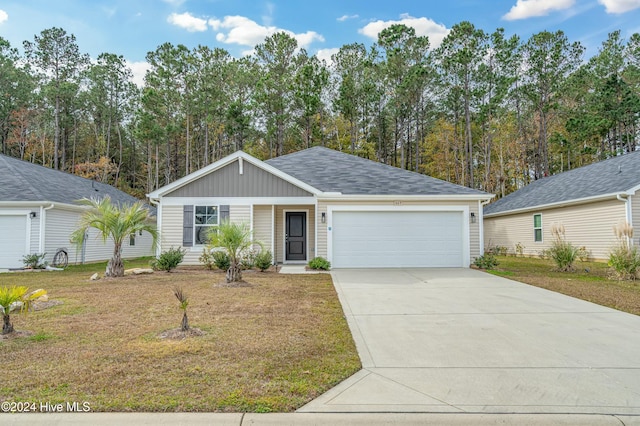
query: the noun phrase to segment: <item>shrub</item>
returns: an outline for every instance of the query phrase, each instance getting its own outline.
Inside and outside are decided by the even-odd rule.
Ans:
[[[263,272],[271,266],[273,262],[273,256],[270,250],[263,250],[255,256],[255,265]]]
[[[519,257],[524,257],[524,252],[525,246],[519,242],[515,244],[515,248],[514,252],[516,257],[521,256]]]
[[[240,267],[244,270],[248,270],[252,269],[255,265],[255,261],[257,254],[254,249],[250,248],[245,250],[241,252],[240,257]]]
[[[491,253],[487,253],[477,258],[474,261],[474,265],[481,269],[494,269],[499,263],[495,256]]]
[[[214,261],[213,254],[209,249],[205,248],[199,258],[199,262],[203,264],[206,268],[210,270],[214,269],[215,265]]]
[[[308,265],[311,269],[316,270],[329,270],[331,265],[330,262],[322,257],[316,257],[310,261]]]
[[[24,255],[22,260],[25,268],[32,269],[41,269],[45,268],[47,263],[43,261],[47,253],[36,253],[32,254]]]
[[[550,248],[546,250],[545,255],[554,261],[559,271],[569,272],[573,270],[573,263],[579,258],[584,256],[582,249],[575,246],[565,238],[565,227],[561,224],[557,225],[553,223],[551,230],[554,240]]]
[[[625,222],[614,227],[614,232],[618,240],[618,245],[610,251],[608,264],[612,271],[613,276],[621,280],[629,279],[634,280],[637,278],[640,271],[640,254],[637,247],[632,245],[633,229],[629,224]]]
[[[152,261],[151,265],[154,270],[161,270],[169,272],[173,269],[177,267],[183,260],[186,250],[179,248],[173,248],[172,248],[164,252],[162,252],[158,258]]]
[[[229,257],[227,253],[223,251],[214,251],[212,254],[214,264],[218,269],[226,271],[229,269],[230,265],[230,261]]]

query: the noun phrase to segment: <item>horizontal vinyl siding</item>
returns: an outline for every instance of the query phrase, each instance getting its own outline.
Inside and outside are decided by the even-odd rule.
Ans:
[[[251,219],[251,206],[248,205],[244,206],[240,206],[230,205],[230,213],[229,218],[230,222],[235,223],[245,223],[250,225]]]
[[[472,261],[480,255],[480,227],[478,201],[449,201],[402,201],[402,206],[467,206],[469,209],[469,215],[472,211],[476,217],[476,223],[469,223],[469,229],[470,257]],[[318,214],[316,218],[318,225],[318,256],[327,258],[327,223],[321,223],[321,212],[327,212],[327,206],[338,206],[342,205],[357,206],[366,206],[370,205],[381,206],[394,206],[394,201],[388,201],[384,202],[376,201],[332,201],[328,202],[319,202],[318,207]]]
[[[160,247],[161,251],[165,251],[171,248],[177,248],[182,247],[183,231],[183,206],[168,206],[160,204],[162,211],[162,224],[160,232]],[[182,264],[187,265],[195,265],[200,264],[199,258],[202,253],[203,246],[196,246],[192,247],[186,247],[186,252]]]
[[[160,231],[160,245],[161,251],[165,251],[173,247],[174,248],[182,247],[183,231],[183,206],[161,205],[162,213],[162,228]],[[251,224],[251,206],[245,205],[231,205],[229,209],[229,217],[231,222]],[[199,260],[205,246],[199,245],[191,247],[186,247],[186,252],[182,264],[187,265],[197,265],[201,264]]]
[[[81,250],[77,250],[76,245],[70,242],[71,233],[76,229],[81,213],[54,208],[46,211],[46,221],[44,233],[45,242],[44,247],[46,254],[45,260],[51,262],[56,252],[59,248],[66,248],[67,250],[69,263],[81,263],[82,259],[81,254]],[[90,238],[87,242],[87,246],[92,244],[90,232]]]
[[[551,230],[553,223],[562,224],[565,229],[565,236],[568,241],[577,246],[586,248],[590,253],[591,257],[600,260],[607,259],[610,248],[617,242],[613,232],[613,227],[618,223],[626,218],[625,203],[617,200],[606,201],[554,209],[549,209],[492,218],[485,218],[485,247],[500,246],[506,247],[510,253],[514,253],[516,243],[524,245],[524,254],[534,256],[540,255],[542,251],[549,248],[553,240]],[[542,214],[543,242],[534,242],[533,219],[533,214]]]
[[[634,236],[633,240],[635,245],[640,245],[640,190],[631,197],[632,213],[632,223],[634,230]]]
[[[68,211],[54,208],[46,212],[45,246],[46,260],[51,262],[58,248],[67,248],[69,263],[95,262],[108,260],[113,256],[114,246],[113,240],[109,237],[105,243],[96,229],[90,228],[85,243],[83,260],[83,249],[70,242],[71,234],[77,227],[82,212]],[[142,237],[137,233],[135,246],[129,246],[129,236],[123,241],[122,254],[123,259],[128,259],[153,255],[151,235],[144,231]]]
[[[265,250],[271,250],[272,226],[271,220],[272,220],[272,206],[256,205],[253,212],[253,235],[255,240],[262,243]]]

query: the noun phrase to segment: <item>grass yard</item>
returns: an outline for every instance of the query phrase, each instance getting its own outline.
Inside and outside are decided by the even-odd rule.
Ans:
[[[612,280],[608,278],[609,273],[607,263],[593,262],[578,262],[574,265],[576,272],[554,272],[555,265],[552,260],[546,260],[535,258],[512,257],[498,256],[499,265],[496,269],[488,272],[532,285],[550,290],[637,315],[640,315],[640,281],[624,281]]]
[[[0,286],[20,285],[47,290],[51,300],[61,300],[63,304],[24,315],[15,313],[11,316],[15,329],[33,331],[33,336],[0,340],[3,380],[0,384],[0,401],[24,401],[60,403],[89,402],[92,411],[130,411],[285,412],[294,410],[359,370],[360,362],[329,275],[281,275],[276,273],[245,272],[244,277],[251,287],[217,287],[224,279],[223,273],[187,268],[168,273],[163,272],[114,279],[88,280],[94,272],[104,273],[105,263],[70,268],[66,271],[0,274]],[[162,339],[158,337],[163,331],[179,327],[182,315],[172,290],[181,286],[189,299],[188,313],[190,325],[205,331],[205,335],[179,340]],[[124,267],[147,266],[146,262],[128,262]]]

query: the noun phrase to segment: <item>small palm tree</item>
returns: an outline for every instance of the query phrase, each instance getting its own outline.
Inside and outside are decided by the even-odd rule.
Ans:
[[[208,234],[209,246],[213,248],[221,248],[228,254],[230,265],[226,273],[226,283],[238,282],[242,280],[241,265],[241,256],[243,252],[249,249],[255,244],[261,245],[252,239],[249,226],[245,223],[235,223],[225,220],[215,229]]]
[[[114,253],[108,263],[105,275],[111,277],[124,277],[124,266],[122,258],[122,243],[131,234],[144,231],[148,232],[153,238],[153,246],[155,247],[158,235],[155,226],[151,221],[150,213],[141,201],[130,205],[117,206],[113,204],[109,196],[100,199],[82,199],[79,203],[93,208],[81,215],[79,226],[72,234],[71,241],[80,246],[84,243],[86,232],[89,228],[97,229],[104,242],[111,238],[114,243]]]
[[[174,294],[180,303],[180,307],[183,311],[183,316],[181,324],[181,331],[185,332],[189,330],[189,326],[187,314],[188,300],[186,295],[181,288],[174,288]]]
[[[46,294],[46,291],[41,289],[27,294],[29,288],[21,286],[6,287],[0,288],[0,307],[3,312],[3,326],[2,333],[3,335],[11,333],[15,330],[14,329],[10,319],[10,315],[11,305],[16,302],[22,302],[21,311],[27,313],[30,309],[33,301]]]

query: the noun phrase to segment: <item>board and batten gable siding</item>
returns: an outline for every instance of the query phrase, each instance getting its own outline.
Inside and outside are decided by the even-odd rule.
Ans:
[[[447,206],[466,206],[469,210],[469,215],[473,212],[476,218],[476,223],[469,223],[469,231],[470,257],[471,263],[476,258],[480,256],[480,231],[479,208],[478,201],[402,201],[399,207],[410,206],[432,206],[436,207]],[[384,202],[378,201],[320,201],[318,204],[318,210],[316,218],[318,228],[317,245],[318,252],[316,256],[327,257],[327,223],[321,223],[321,215],[324,211],[326,215],[328,206],[396,206],[393,200]],[[463,220],[469,220],[468,216]]]
[[[200,178],[164,195],[166,197],[305,197],[312,196],[312,194],[258,167],[247,161],[243,161],[243,173],[240,175],[238,159],[225,166]]]
[[[617,242],[612,228],[618,223],[626,219],[626,207],[624,202],[613,199],[605,201],[515,214],[495,217],[484,218],[485,247],[498,246],[506,247],[509,253],[514,253],[516,244],[520,243],[524,248],[524,255],[537,256],[550,247],[553,240],[551,229],[554,223],[564,225],[566,240],[579,247],[585,247],[589,252],[591,258],[598,260],[607,260],[610,248]],[[542,214],[543,242],[534,242],[533,218],[534,214]]]
[[[282,263],[284,260],[284,240],[285,212],[308,211],[307,218],[307,261],[316,257],[315,250],[315,238],[316,240],[314,223],[315,213],[315,206],[311,205],[277,205],[275,213],[275,220],[276,224],[275,231],[274,257],[278,263]]]

